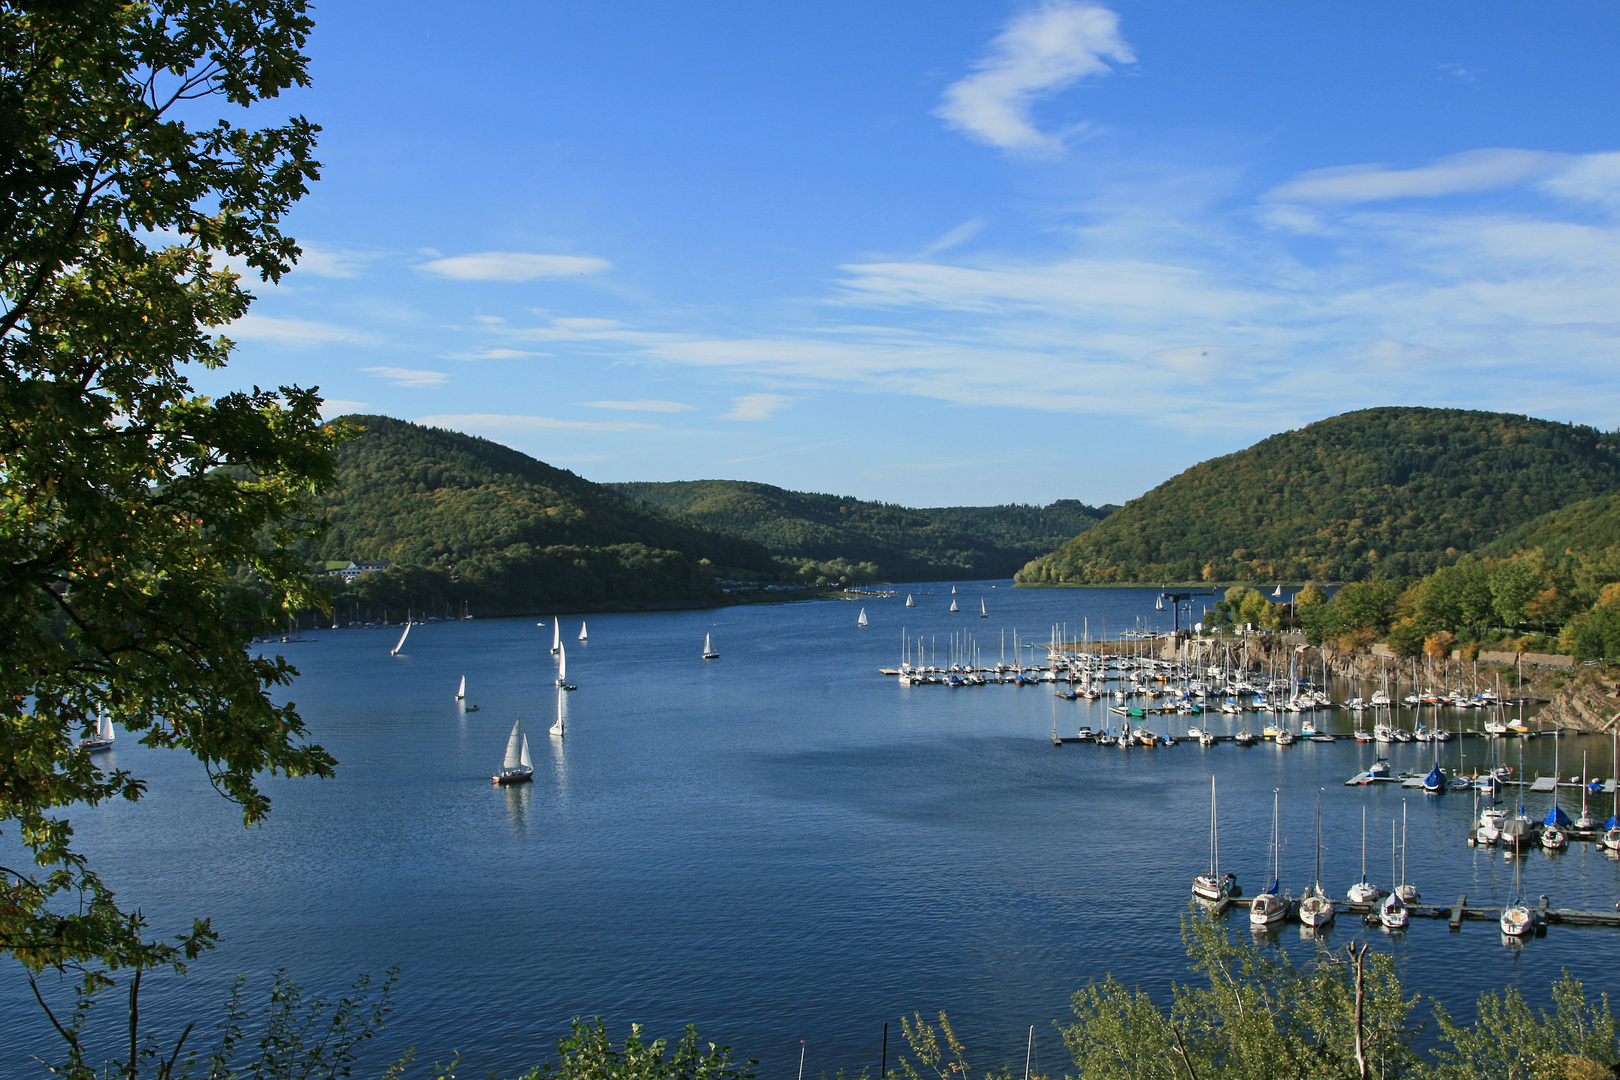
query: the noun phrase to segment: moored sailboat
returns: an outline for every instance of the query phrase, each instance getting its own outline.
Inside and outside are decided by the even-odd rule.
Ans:
[[[1368,881],[1366,869],[1366,840],[1367,836],[1366,823],[1366,807],[1362,807],[1363,828],[1362,849],[1362,872],[1359,881],[1351,886],[1347,893],[1347,899],[1353,903],[1371,903],[1375,901],[1380,893],[1377,887]]]
[[[1272,881],[1265,891],[1253,898],[1250,907],[1251,929],[1266,930],[1282,923],[1286,919],[1289,905],[1287,900],[1280,892],[1280,836],[1279,832],[1280,812],[1280,789],[1274,789],[1274,804],[1273,825],[1270,845]]]
[[[1211,781],[1210,845],[1210,863],[1208,872],[1195,876],[1192,887],[1194,899],[1210,903],[1215,903],[1227,898],[1242,895],[1233,873],[1222,874],[1219,870],[1216,798],[1216,779],[1212,774]]]
[[[1335,919],[1336,911],[1333,901],[1323,890],[1320,880],[1321,832],[1321,792],[1319,788],[1316,816],[1316,877],[1302,899],[1299,908],[1300,921],[1306,926],[1319,928],[1331,925]]]
[[[1401,894],[1402,888],[1394,888],[1382,901],[1378,914],[1380,924],[1387,930],[1405,930],[1409,923],[1409,913]],[[1397,854],[1395,822],[1392,818],[1392,881],[1396,876]]]

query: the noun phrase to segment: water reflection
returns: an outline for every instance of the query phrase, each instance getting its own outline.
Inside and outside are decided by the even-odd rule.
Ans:
[[[504,796],[509,822],[515,827],[525,827],[532,799],[533,786],[530,782],[518,784],[506,784],[499,786]]]

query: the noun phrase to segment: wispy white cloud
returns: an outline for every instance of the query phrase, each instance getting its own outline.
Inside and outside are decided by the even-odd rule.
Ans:
[[[696,406],[678,402],[649,399],[638,399],[627,401],[598,401],[582,403],[588,407],[611,410],[668,413],[673,413],[694,410]]]
[[[949,230],[920,251],[914,258],[919,259],[927,258],[963,244],[978,234],[986,224],[986,220],[975,218],[962,223]]]
[[[996,147],[1024,151],[1048,151],[1061,145],[1062,137],[1041,131],[1030,116],[1034,101],[1059,92],[1084,77],[1109,73],[1109,60],[1126,65],[1136,60],[1129,46],[1119,34],[1118,16],[1106,7],[1066,0],[1050,0],[1040,6],[1016,15],[990,45],[987,55],[974,63],[974,72],[948,87],[935,114],[969,137]]]
[[[362,373],[386,380],[399,387],[416,388],[434,387],[444,384],[450,377],[445,373],[428,370],[415,370],[384,366],[361,368]]]
[[[612,267],[608,260],[591,257],[510,252],[485,252],[473,254],[434,259],[418,266],[424,272],[446,279],[516,283],[542,278],[572,277],[604,273]]]
[[[545,353],[507,348],[485,348],[468,351],[463,351],[445,354],[445,358],[465,361],[518,359],[550,355]]]
[[[719,419],[725,419],[749,422],[760,422],[768,420],[776,413],[793,403],[794,399],[788,396],[772,393],[753,393],[735,397],[731,411],[721,415]]]
[[[320,411],[323,419],[329,419],[346,414],[362,412],[370,407],[368,402],[331,398],[325,398],[322,402]]]
[[[1271,200],[1345,204],[1408,198],[1428,198],[1505,187],[1549,175],[1568,165],[1571,155],[1507,148],[1468,151],[1443,158],[1425,167],[1401,170],[1375,165],[1356,165],[1312,171],[1269,191],[1265,197]]]
[[[316,321],[281,318],[249,313],[229,325],[223,333],[234,341],[255,341],[291,346],[310,346],[334,343],[375,344],[377,339],[367,333]]]
[[[1620,153],[1611,152],[1582,155],[1571,162],[1568,167],[1546,178],[1540,185],[1542,190],[1562,198],[1606,205],[1611,208],[1620,209]]]
[[[419,424],[464,431],[473,434],[496,432],[505,434],[541,430],[553,430],[587,432],[620,432],[656,430],[659,425],[614,421],[577,421],[541,416],[506,414],[447,414],[419,417],[414,422]]]
[[[296,264],[296,272],[334,279],[347,279],[361,276],[364,265],[374,257],[369,254],[329,248],[305,242],[300,244],[302,250]]]

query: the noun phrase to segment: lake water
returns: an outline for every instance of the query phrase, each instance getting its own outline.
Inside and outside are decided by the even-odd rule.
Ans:
[[[1049,687],[902,688],[876,671],[899,662],[903,629],[936,640],[942,661],[951,632],[974,634],[986,662],[999,656],[1004,633],[1044,644],[1054,623],[1110,630],[1167,622],[1150,589],[1020,590],[990,582],[958,584],[962,614],[947,613],[950,585],[902,586],[896,598],[589,617],[589,643],[577,643],[580,617],[564,619],[571,682],[564,741],[546,736],[556,708],[549,628],[521,619],[428,624],[414,628],[402,656],[389,656],[398,630],[330,630],[284,650],[304,674],[288,695],[341,765],[335,781],[266,781],[276,807],[265,827],[248,830],[193,765],[121,739],[111,759],[150,781],[148,798],[73,815],[80,844],[122,896],[166,933],[207,914],[224,940],[182,979],[152,979],[144,1004],[149,1023],[170,1034],[179,1016],[210,1024],[236,972],[262,992],[276,968],[323,994],[341,990],[359,973],[402,968],[397,1010],[374,1057],[416,1046],[419,1062],[463,1055],[462,1075],[512,1074],[546,1056],[573,1016],[601,1016],[616,1034],[636,1020],[652,1035],[676,1035],[684,1023],[759,1060],[763,1077],[792,1076],[804,1039],[806,1076],[877,1066],[883,1021],[948,1010],[977,1068],[1021,1060],[1029,1025],[1036,1025],[1038,1065],[1060,1072],[1066,1062],[1050,1022],[1067,1018],[1069,993],[1106,971],[1156,992],[1187,976],[1179,931],[1191,877],[1206,866],[1209,775],[1220,777],[1222,863],[1252,892],[1263,884],[1274,787],[1282,791],[1283,884],[1297,895],[1312,876],[1314,800],[1323,789],[1324,883],[1339,897],[1360,873],[1362,807],[1371,822],[1370,876],[1390,880],[1390,821],[1408,806],[1411,875],[1431,902],[1504,903],[1513,891],[1513,865],[1491,850],[1465,846],[1472,798],[1342,784],[1375,756],[1370,744],[1134,749],[1050,745],[1051,727],[1109,726],[1101,705],[1057,700]],[[1522,948],[1505,948],[1493,924],[1420,920],[1396,939],[1342,918],[1329,939],[1336,947],[1362,936],[1400,958],[1411,989],[1441,996],[1459,1013],[1483,990],[1517,984],[1539,1002],[1562,967],[1600,986],[1620,954],[1620,931],[1558,927]],[[1618,865],[1585,844],[1525,860],[1523,891],[1568,907],[1611,908],[1620,892]],[[26,986],[8,966],[0,974],[0,1076],[42,1075],[28,1055],[54,1053]],[[536,757],[535,783],[501,790],[488,781],[519,713]],[[1563,739],[1566,776],[1589,749],[1594,772],[1613,776],[1606,738]],[[1433,751],[1418,744],[1393,748],[1396,769],[1423,767]],[[1530,741],[1526,769],[1550,771],[1554,739]],[[1299,958],[1310,954],[1293,926],[1276,940]],[[462,675],[479,712],[463,712],[452,697]],[[1354,721],[1340,709],[1325,724],[1344,732]],[[721,659],[697,658],[707,631]],[[1526,797],[1539,817],[1549,796]]]

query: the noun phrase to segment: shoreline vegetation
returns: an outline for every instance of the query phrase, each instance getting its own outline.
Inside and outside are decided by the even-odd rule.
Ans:
[[[1338,949],[1316,941],[1301,962],[1235,933],[1223,918],[1195,906],[1181,921],[1190,977],[1153,994],[1134,988],[1107,971],[1071,994],[1071,1021],[1051,1021],[1067,1052],[1073,1080],[1190,1080],[1229,1074],[1251,1080],[1465,1080],[1604,1080],[1620,1073],[1620,1026],[1606,992],[1592,993],[1566,970],[1547,988],[1551,1009],[1534,1009],[1517,987],[1479,995],[1470,1021],[1457,1019],[1442,1001],[1406,991],[1394,958],[1357,941]],[[131,1057],[94,1064],[83,1042],[86,1016],[77,1010],[63,1029],[69,1057],[51,1068],[59,1075],[88,1078],[112,1069],[120,1076],[302,1078],[351,1076],[357,1068],[369,1070],[365,1046],[384,1030],[399,972],[392,968],[377,988],[364,976],[337,1000],[310,995],[283,974],[276,975],[267,1006],[255,1013],[246,1002],[245,978],[234,982],[214,1046],[185,1048],[195,1023],[168,1044],[151,1035],[137,1043],[133,1025],[139,986],[131,998]],[[601,1019],[575,1018],[549,1058],[513,1076],[512,1080],[754,1080],[756,1061],[704,1038],[689,1024],[677,1040],[648,1037],[632,1022],[618,1042]],[[977,1068],[944,1010],[933,1023],[919,1011],[900,1019],[894,1067],[838,1067],[838,1080],[879,1075],[883,1080],[1012,1080],[1021,1073],[1017,1061]],[[375,1072],[383,1080],[413,1075],[452,1080],[463,1066],[461,1056],[418,1068],[412,1050]],[[1027,1080],[1051,1080],[1052,1074],[1024,1063]]]

